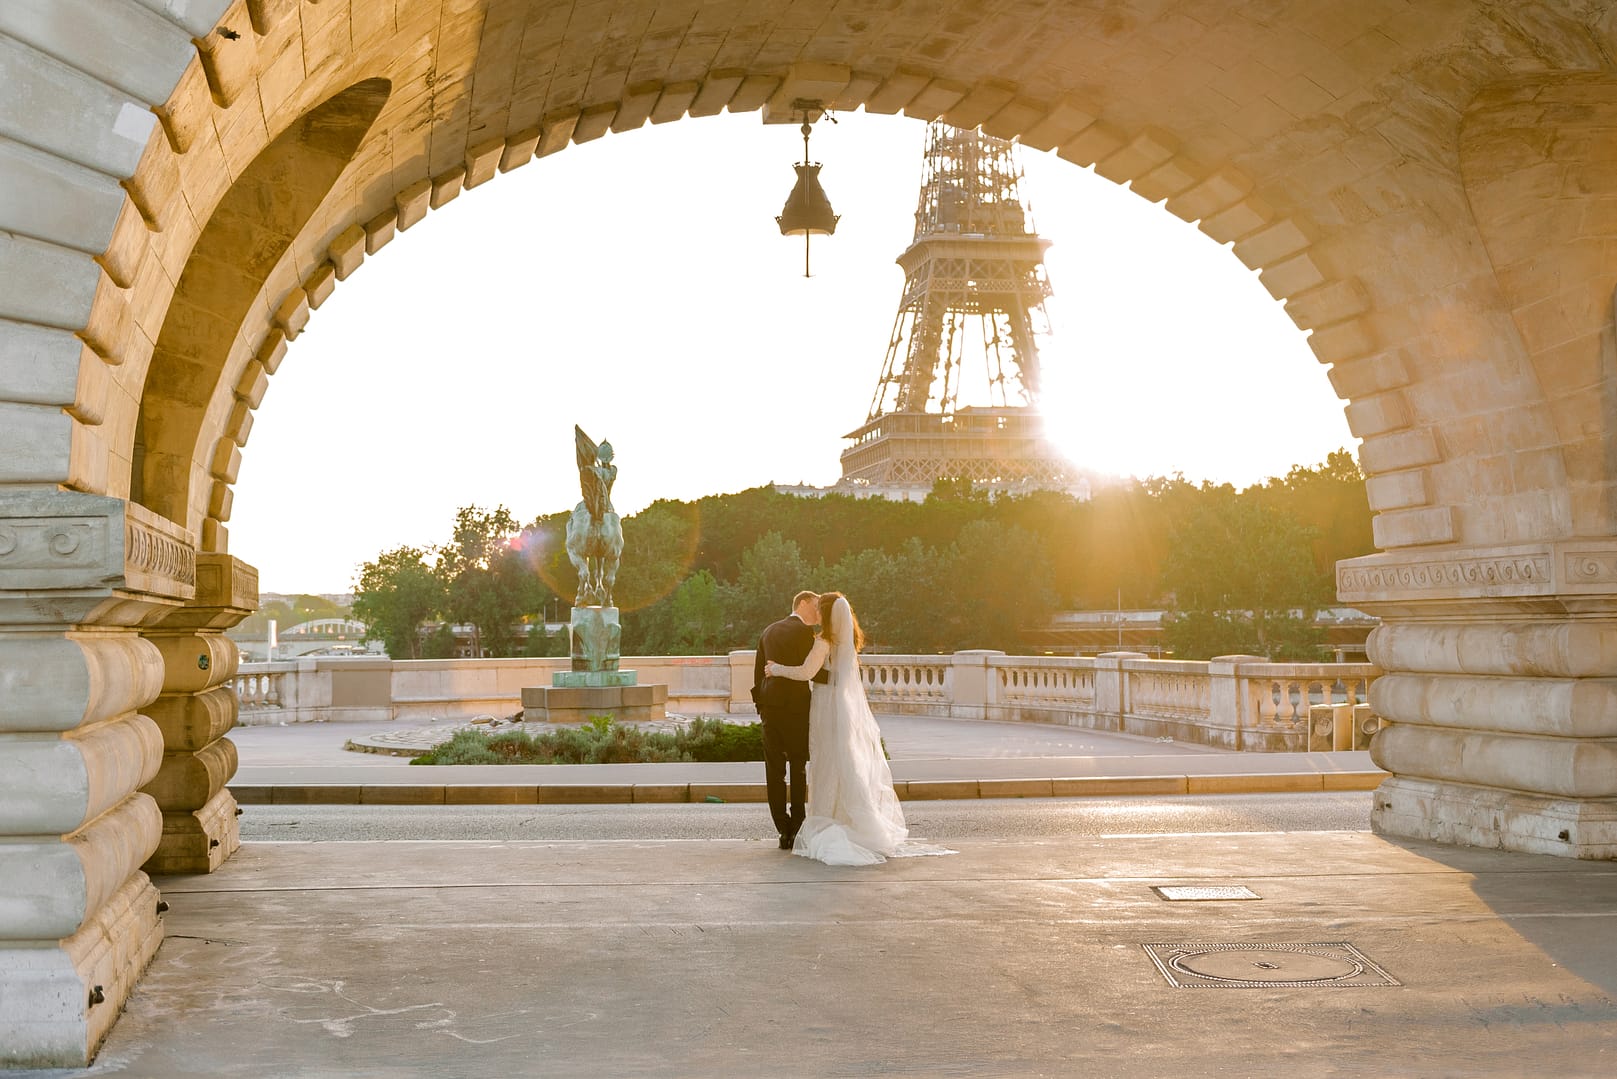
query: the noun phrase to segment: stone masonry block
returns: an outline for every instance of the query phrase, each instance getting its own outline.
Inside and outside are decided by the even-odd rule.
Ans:
[[[128,291],[117,288],[103,273],[87,318],[80,333],[85,342],[110,364],[121,365],[132,357],[136,336]]]
[[[1086,104],[1072,99],[1066,99],[1057,103],[1046,115],[1023,134],[1022,140],[1025,144],[1041,150],[1051,150],[1073,138],[1096,121],[1098,111]]]
[[[1266,201],[1254,195],[1250,195],[1222,209],[1201,218],[1197,226],[1218,243],[1227,243],[1237,241],[1267,226],[1274,217],[1275,211]]]
[[[1202,220],[1239,202],[1251,191],[1252,181],[1246,174],[1230,165],[1215,171],[1183,193],[1168,200],[1167,209],[1188,222]]]
[[[201,551],[215,553],[222,553],[228,551],[228,530],[224,524],[218,520],[210,517],[203,520]]]
[[[283,300],[275,311],[274,322],[285,333],[287,340],[294,340],[306,325],[310,314],[309,296],[301,288],[294,288]]]
[[[286,16],[296,11],[298,0],[245,0],[252,27],[259,36],[269,35],[283,20]]]
[[[233,506],[233,488],[227,483],[223,481],[215,481],[210,487],[207,515],[212,519],[224,522],[230,519]]]
[[[71,331],[0,319],[0,400],[24,403],[66,406],[74,400],[85,346]]]
[[[67,407],[70,414],[85,425],[100,425],[106,417],[109,399],[112,399],[114,381],[111,369],[89,348],[81,348],[77,381],[72,400]]]
[[[363,226],[356,224],[348,227],[337,235],[329,246],[328,252],[337,280],[345,280],[364,260],[366,235]]]
[[[389,208],[367,222],[364,227],[365,233],[365,251],[367,255],[374,255],[395,237],[399,215],[396,208]]]
[[[177,84],[162,103],[153,108],[174,151],[182,155],[188,152],[205,130],[211,132],[212,112],[216,106],[200,62],[194,62],[185,68]]]
[[[561,150],[570,144],[579,116],[577,109],[550,114],[545,118],[535,156],[543,157]]]
[[[0,230],[28,236],[74,248],[95,257],[107,248],[128,197],[112,177],[20,143],[0,138]]]
[[[120,86],[149,106],[163,102],[186,67],[195,59],[191,19],[167,19],[146,7],[128,3],[109,4],[99,0],[53,0],[24,3],[10,0],[0,4],[0,33],[24,43],[111,86]],[[205,19],[209,8],[217,12],[221,0],[187,4]]]
[[[610,130],[620,133],[640,128],[645,124],[662,93],[662,85],[659,81],[637,83],[626,88],[612,121]]]
[[[1357,438],[1365,438],[1410,426],[1411,418],[1407,400],[1404,394],[1397,389],[1356,399],[1346,406],[1345,412],[1350,430]]]
[[[943,117],[949,124],[966,129],[977,128],[1014,99],[1018,88],[1015,83],[997,79],[986,79],[972,86],[968,92],[946,111]]]
[[[1048,104],[1016,96],[981,124],[984,133],[996,138],[1015,139],[1038,124],[1048,112]]]
[[[269,376],[264,367],[259,361],[255,360],[247,364],[234,389],[235,396],[241,400],[246,401],[250,407],[256,409],[261,402],[267,388]]]
[[[931,80],[931,75],[917,71],[900,68],[885,78],[866,99],[865,108],[868,113],[895,114],[909,105]]]
[[[1153,202],[1161,202],[1188,189],[1205,177],[1206,169],[1193,159],[1181,154],[1165,162],[1132,181],[1131,186],[1136,193]]]
[[[6,283],[0,290],[0,317],[74,331],[82,326],[91,310],[104,273],[90,256],[57,245],[0,233],[0,280]],[[121,360],[121,351],[112,356],[98,347],[98,352],[105,358]]]
[[[761,108],[775,92],[781,81],[778,77],[750,74],[743,79],[726,107],[728,112],[735,113],[751,112]]]
[[[401,189],[394,198],[397,211],[397,230],[405,231],[424,218],[428,210],[433,186],[432,181],[424,179],[413,183]]]
[[[541,130],[537,125],[506,139],[498,165],[500,172],[505,173],[526,164],[533,159],[540,139]]]
[[[1368,294],[1362,283],[1355,278],[1330,282],[1299,294],[1287,297],[1286,310],[1295,324],[1304,330],[1318,329],[1361,316],[1370,310],[1370,302]]]
[[[109,492],[110,453],[102,427],[83,424],[70,418],[70,447],[69,468],[65,486],[81,492],[101,494]]]
[[[287,338],[284,332],[278,329],[271,329],[267,334],[255,357],[267,374],[273,375],[278,369],[287,352]]]
[[[1352,400],[1386,390],[1408,386],[1411,379],[1401,352],[1387,351],[1337,363],[1327,373],[1339,397]]]
[[[882,76],[869,72],[854,71],[850,75],[846,85],[827,102],[828,107],[841,111],[851,111],[862,106],[883,82]]]
[[[310,308],[317,309],[334,293],[336,281],[336,269],[330,261],[321,263],[305,281],[302,286],[309,299]]]
[[[234,483],[238,475],[242,457],[239,448],[228,439],[221,439],[216,443],[215,450],[210,459],[209,474],[228,483]]]
[[[256,34],[238,34],[234,39],[205,31],[193,39],[209,90],[215,102],[223,108],[230,108],[239,96],[253,84],[259,65]]]
[[[130,288],[135,284],[140,263],[149,253],[151,230],[132,199],[125,198],[105,249],[98,257],[98,261],[113,282],[121,288]]]
[[[739,70],[715,69],[706,76],[688,109],[688,114],[693,117],[716,115],[725,109],[744,79],[745,73]],[[570,127],[563,144],[571,137]],[[546,127],[550,127],[550,121],[547,117]]]
[[[1366,490],[1370,508],[1378,513],[1428,505],[1431,501],[1427,471],[1423,468],[1404,471],[1373,475],[1366,478]]]
[[[1126,144],[1107,156],[1096,165],[1096,172],[1116,183],[1125,183],[1145,174],[1155,167],[1170,159],[1175,151],[1175,142],[1171,136],[1156,129],[1148,129],[1136,135]]]
[[[1250,269],[1256,270],[1307,249],[1315,242],[1317,230],[1298,217],[1290,217],[1275,222],[1252,233],[1234,245],[1234,253]]]
[[[0,483],[63,483],[68,478],[73,422],[59,407],[0,402]]]
[[[225,436],[240,446],[247,446],[254,421],[254,413],[246,402],[238,399],[234,402],[225,427]]]
[[[1377,341],[1365,320],[1361,318],[1317,329],[1309,336],[1309,344],[1316,357],[1321,363],[1338,364],[1365,356],[1377,350]]]
[[[1311,254],[1305,252],[1263,269],[1260,273],[1260,281],[1274,298],[1283,300],[1318,288],[1326,282],[1325,274]]]
[[[764,107],[765,122],[800,123],[793,106],[797,100],[829,102],[848,84],[851,73],[849,67],[844,64],[800,60],[790,65],[784,78]]]
[[[686,80],[665,85],[662,89],[649,117],[652,124],[662,124],[682,118],[693,103],[701,87],[701,83],[694,80]]]
[[[493,139],[468,149],[463,187],[469,190],[486,182],[495,176],[505,149],[504,139]]]
[[[1087,127],[1072,139],[1062,144],[1057,151],[1058,156],[1082,167],[1088,167],[1109,156],[1124,145],[1125,139],[1121,133],[1104,122],[1095,122]]]
[[[431,182],[431,193],[430,204],[433,209],[440,208],[460,195],[463,185],[466,171],[464,166],[457,166],[433,178]]]
[[[905,115],[926,121],[937,119],[963,99],[970,88],[966,85],[948,80],[934,78],[903,108]]]
[[[571,139],[574,144],[580,144],[592,141],[606,134],[610,129],[612,120],[618,109],[617,103],[600,103],[583,108],[579,113],[573,128]]]
[[[1397,471],[1434,464],[1441,459],[1432,428],[1423,427],[1365,438],[1360,449],[1360,460],[1365,472],[1372,474]]]
[[[1388,549],[1448,543],[1455,542],[1456,534],[1452,508],[1446,506],[1422,509],[1413,509],[1379,514],[1372,519],[1373,536],[1377,547]]]

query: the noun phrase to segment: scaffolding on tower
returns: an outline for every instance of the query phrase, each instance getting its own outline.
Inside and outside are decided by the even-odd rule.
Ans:
[[[1054,489],[1087,496],[1088,483],[1046,439],[1039,407],[1040,344],[1051,332],[1044,302],[1052,293],[1042,258],[1050,243],[1039,236],[1020,190],[1022,174],[1013,143],[935,122],[928,126],[914,240],[897,261],[905,272],[905,282],[880,378],[864,423],[846,436],[854,442],[842,454],[841,491],[894,498],[924,498],[938,480],[961,481],[992,492]]]

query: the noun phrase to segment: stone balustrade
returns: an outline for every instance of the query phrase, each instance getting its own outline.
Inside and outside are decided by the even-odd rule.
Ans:
[[[1134,653],[1112,653],[1093,658],[1012,656],[990,651],[968,651],[947,655],[869,655],[861,657],[861,676],[873,706],[880,713],[948,718],[1054,723],[1254,752],[1365,749],[1381,722],[1368,705],[1368,685],[1381,673],[1372,665],[1270,663],[1259,657],[1223,657],[1210,662],[1152,660]],[[464,718],[483,713],[506,716],[519,710],[522,687],[549,684],[550,674],[567,666],[565,658],[402,661],[339,658],[242,664],[234,679],[242,724]],[[751,713],[752,651],[721,656],[624,658],[645,680],[669,685],[669,710],[691,714]]]

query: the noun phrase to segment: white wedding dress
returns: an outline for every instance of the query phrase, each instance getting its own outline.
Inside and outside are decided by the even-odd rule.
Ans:
[[[796,836],[792,853],[832,865],[855,866],[882,863],[886,858],[954,854],[952,850],[911,840],[880,740],[880,734],[861,681],[853,638],[851,608],[845,599],[837,599],[832,612],[834,646],[817,639],[804,663],[796,667],[771,665],[776,674],[801,680],[811,679],[830,656],[829,684],[813,686],[809,717],[809,786],[805,819]]]

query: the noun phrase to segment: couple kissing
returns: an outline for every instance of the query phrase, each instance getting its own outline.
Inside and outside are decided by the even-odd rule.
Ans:
[[[950,850],[908,839],[908,830],[859,671],[857,654],[865,641],[847,598],[839,592],[800,591],[793,597],[791,614],[764,629],[755,656],[752,696],[762,720],[767,794],[781,849],[831,865],[852,866],[881,863],[889,857],[952,854]],[[811,759],[813,784],[808,783]]]

